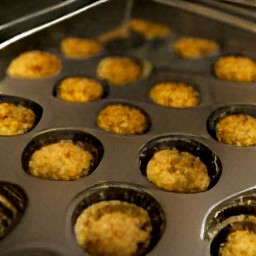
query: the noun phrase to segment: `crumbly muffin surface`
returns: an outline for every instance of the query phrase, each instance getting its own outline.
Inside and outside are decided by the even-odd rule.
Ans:
[[[221,79],[222,80],[226,80],[238,82],[251,82],[256,81],[256,62],[251,59],[247,57],[237,56],[227,56],[219,59],[215,62],[214,67],[214,72],[217,78]]]
[[[244,114],[234,114],[225,117],[221,119],[220,120],[217,124],[215,129],[216,131],[216,135],[218,140],[223,143],[238,146],[255,146],[256,144],[256,118],[252,116]]]
[[[227,238],[227,241],[221,245],[219,252],[219,256],[255,256],[256,254],[256,233],[253,232],[248,230],[237,230],[230,233]]]
[[[150,91],[150,98],[157,104],[168,107],[181,108],[186,108],[195,107],[199,102],[199,95],[198,93],[193,87],[183,83],[169,82],[163,82],[155,85],[154,86]]]
[[[88,171],[92,164],[93,158],[92,154],[84,149],[78,145],[76,145],[69,141],[61,141],[43,147],[33,153],[29,162],[29,170],[31,175],[41,178],[56,180],[74,180],[78,179],[83,176],[88,175]]]
[[[193,59],[194,58],[198,58],[208,56],[215,53],[219,51],[219,46],[215,41],[203,38],[186,37],[182,37],[175,42],[174,46],[174,50],[176,53],[184,58],[189,58]]]
[[[64,55],[69,58],[83,58],[92,56],[102,52],[103,48],[102,44],[94,39],[80,38],[73,37],[69,37],[64,39],[61,42],[61,50]]]
[[[99,64],[97,68],[97,76],[103,79],[106,79],[110,84],[120,86],[128,84],[133,82],[137,80],[141,77],[143,71],[141,66],[139,63],[132,59],[127,57],[107,57],[103,59],[102,59]]]
[[[75,236],[80,246],[91,256],[125,256],[144,255],[145,250],[150,242],[152,227],[150,218],[146,210],[134,204],[117,200],[113,200],[109,201],[104,201],[91,205],[82,212],[78,218],[75,225]]]
[[[34,126],[35,120],[35,113],[30,109],[20,105],[16,105],[12,103],[0,103],[0,135],[7,136],[22,134],[28,131]]]
[[[41,51],[35,51],[37,50],[33,51],[29,51],[22,54],[13,60],[10,64],[7,70],[7,74],[13,77],[19,78],[34,79],[38,79],[48,77],[54,75],[55,75],[60,72],[61,68],[61,61],[54,55],[50,53]]]
[[[143,35],[146,39],[151,40],[155,38],[158,38],[165,37],[171,34],[171,29],[167,26],[160,23],[146,20],[142,19],[135,19],[135,18],[131,20],[128,25],[130,29],[139,33]]]
[[[71,77],[63,80],[60,84],[58,90],[58,98],[65,101],[74,102],[79,102],[84,103],[96,100],[100,98],[103,94],[103,89],[102,85],[98,82],[92,79],[84,77]]]
[[[146,172],[148,179],[152,182],[158,187],[164,190],[176,192],[187,193],[199,192],[204,191],[209,187],[210,181],[207,168],[203,162],[198,158],[191,154],[187,152],[180,152],[175,149],[163,149],[155,153],[148,163],[146,168]]]
[[[147,126],[147,117],[139,110],[133,107],[125,105],[118,104],[114,104],[106,107],[102,109],[99,113],[97,117],[97,125],[102,129],[109,132],[120,134],[129,135],[140,134],[144,132]]]

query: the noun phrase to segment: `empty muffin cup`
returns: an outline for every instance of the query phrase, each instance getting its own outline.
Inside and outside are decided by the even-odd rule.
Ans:
[[[168,191],[182,193],[191,193],[202,192],[211,189],[218,181],[220,177],[222,167],[218,156],[205,145],[198,141],[194,137],[179,135],[171,135],[167,136],[159,137],[148,142],[141,150],[139,156],[139,163],[142,174],[147,177],[148,180],[153,183],[159,188]]]
[[[112,38],[111,35],[111,31],[101,36],[101,40],[105,42],[103,42],[105,49],[109,52],[118,52],[122,53],[125,51],[129,50],[134,49],[141,46],[145,43],[145,39],[140,34],[133,31],[127,30],[125,28],[117,30],[115,35],[115,31],[112,31]]]
[[[161,237],[165,227],[165,215],[159,203],[151,195],[147,193],[141,188],[127,183],[111,182],[104,182],[93,186],[84,191],[80,196],[81,200],[76,207],[72,216],[72,224],[77,242],[85,251],[91,255],[114,255],[144,255],[152,250]]]
[[[237,105],[229,105],[221,107],[213,111],[209,116],[207,122],[207,128],[209,133],[214,139],[223,143],[235,146],[247,147],[256,145],[256,107],[253,105],[246,105],[241,104]]]
[[[31,141],[25,148],[22,155],[22,162],[23,168],[27,173],[40,178],[55,180],[75,180],[88,175],[97,167],[102,158],[104,150],[100,141],[92,135],[79,130],[65,129],[55,130],[45,132],[40,134]]]
[[[20,220],[22,216],[25,211],[27,204],[27,197],[24,191],[18,186],[14,184],[8,182],[0,181],[0,239],[3,239],[14,227]]]

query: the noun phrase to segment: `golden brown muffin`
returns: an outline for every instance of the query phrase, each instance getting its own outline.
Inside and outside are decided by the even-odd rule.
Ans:
[[[155,153],[148,163],[146,168],[146,172],[148,179],[152,182],[158,187],[164,190],[176,192],[187,193],[201,192],[207,190],[210,184],[210,180],[207,168],[203,162],[198,158],[191,154],[187,152],[180,152],[175,149],[164,149]]]
[[[133,82],[137,80],[141,77],[143,71],[141,66],[139,63],[132,59],[127,57],[107,57],[103,59],[102,59],[98,65],[97,70],[97,75],[101,78],[107,80],[110,84],[120,86],[128,84]]]
[[[222,256],[255,256],[256,254],[256,235],[254,232],[247,230],[235,230],[228,235],[227,240],[226,242],[222,244],[219,251],[219,255]]]
[[[171,34],[171,30],[168,26],[161,24],[157,22],[150,21],[142,19],[137,19],[133,18],[128,24],[131,30],[141,34],[148,40],[153,40],[151,39],[166,37],[170,35]]]
[[[72,102],[77,102],[84,103],[96,100],[100,98],[103,94],[103,89],[102,84],[92,79],[84,77],[71,77],[63,80],[60,84],[58,90],[58,95],[56,96],[62,100]]]
[[[137,256],[144,255],[145,250],[150,243],[152,227],[150,218],[147,211],[140,207],[131,203],[117,200],[112,200],[110,201],[104,201],[91,205],[82,212],[78,218],[75,225],[75,236],[80,246],[91,256]]]
[[[109,132],[120,134],[129,135],[142,134],[148,126],[148,122],[147,118],[140,110],[130,106],[118,104],[114,104],[106,107],[102,109],[99,113],[97,117],[97,125],[102,129]]]
[[[150,97],[156,104],[168,107],[181,108],[188,108],[195,107],[199,102],[199,95],[198,93],[193,87],[181,82],[164,82],[154,85],[150,91]]]
[[[54,55],[50,53],[41,51],[35,51],[29,51],[22,54],[13,60],[9,66],[7,70],[8,75],[18,78],[35,79],[43,78],[55,75],[60,72],[61,68],[61,61]]]
[[[256,144],[256,118],[252,116],[244,114],[234,114],[225,117],[220,120],[217,124],[215,129],[216,131],[216,135],[218,140],[223,143],[237,146],[241,146],[245,147],[250,146],[255,146]]]
[[[74,180],[78,179],[83,176],[88,175],[88,171],[92,164],[93,158],[92,154],[84,149],[78,145],[73,144],[71,141],[60,141],[55,143],[45,146],[39,149],[33,153],[29,162],[29,172],[34,176],[41,178],[56,180]]]
[[[221,79],[222,80],[226,80],[238,82],[252,82],[256,81],[256,62],[251,59],[247,57],[237,56],[227,56],[219,59],[215,62],[214,67],[214,72],[217,78]]]
[[[31,129],[34,125],[35,121],[35,113],[30,109],[20,105],[16,105],[12,103],[0,103],[0,135],[8,136],[21,134],[25,133]]]
[[[69,58],[82,58],[89,57],[95,55],[99,53],[103,50],[103,47],[101,43],[95,40],[91,39],[82,38],[68,37],[70,38],[66,38],[61,41],[61,50],[64,55]]]
[[[128,27],[127,25],[123,25],[123,26],[118,27],[104,33],[98,36],[98,41],[102,43],[104,43],[103,44],[116,39],[124,39],[128,37],[129,33]]]
[[[191,58],[191,59],[204,57],[215,53],[219,51],[219,46],[215,41],[207,39],[194,37],[182,37],[176,41],[173,47],[176,54],[177,54],[184,58]]]
[[[131,19],[130,21],[122,25],[104,33],[99,36],[98,39],[100,42],[105,43],[118,38],[127,38],[129,35],[131,31],[135,32],[139,34],[145,38],[147,40],[151,40],[157,38],[161,38],[169,36],[171,33],[171,29],[167,26],[159,23],[146,20],[142,19]]]

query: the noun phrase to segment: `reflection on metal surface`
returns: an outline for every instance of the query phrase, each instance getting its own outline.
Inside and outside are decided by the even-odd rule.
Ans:
[[[226,198],[212,206],[208,211],[202,223],[201,236],[200,234],[201,239],[207,239],[207,240],[211,239],[222,229],[228,225],[235,222],[240,221],[246,220],[248,215],[256,215],[256,187],[253,187]]]

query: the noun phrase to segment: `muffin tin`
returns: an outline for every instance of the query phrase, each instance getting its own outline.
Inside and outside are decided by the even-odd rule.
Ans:
[[[115,46],[111,45],[103,53],[91,58],[75,60],[64,58],[60,51],[60,39],[70,36],[96,37],[105,32],[120,25],[125,11],[125,6],[122,1],[111,1],[99,1],[90,7],[79,9],[63,18],[20,37],[0,45],[0,80],[1,101],[19,102],[32,108],[37,115],[37,124],[32,130],[22,135],[8,137],[0,136],[0,161],[1,165],[0,178],[0,192],[6,184],[11,184],[10,189],[16,190],[16,185],[22,191],[20,196],[24,210],[7,234],[0,240],[0,255],[9,256],[34,255],[54,256],[86,255],[75,241],[73,227],[76,216],[83,207],[92,203],[107,199],[118,199],[133,202],[147,209],[156,223],[151,244],[147,255],[168,255],[215,256],[211,244],[222,240],[215,236],[219,227],[225,228],[226,218],[249,212],[255,215],[254,203],[248,208],[248,200],[254,202],[256,174],[255,169],[255,147],[242,148],[223,144],[217,141],[213,132],[218,115],[224,115],[234,109],[238,112],[248,110],[253,112],[256,101],[256,83],[239,83],[219,80],[212,74],[212,66],[218,57],[229,54],[240,54],[256,59],[255,35],[253,24],[220,11],[212,10],[202,6],[181,1],[159,1],[135,0],[132,16],[167,24],[174,31],[169,37],[136,43],[115,42]],[[160,190],[145,177],[145,164],[151,154],[160,148],[177,146],[200,157],[208,165],[212,183],[206,192],[188,194],[174,193]],[[102,58],[113,55],[128,56],[151,63],[152,68],[146,76],[131,84],[119,87],[108,84],[103,98],[89,103],[75,103],[65,102],[57,98],[57,86],[62,79],[71,76],[86,76],[97,79],[96,68]],[[56,181],[37,178],[27,174],[27,161],[34,149],[60,138],[67,138],[85,143],[97,156],[97,160],[89,175],[74,181]],[[150,119],[150,127],[144,134],[127,136],[114,134],[103,131],[96,126],[97,112],[110,103],[130,104],[146,112]],[[57,55],[63,63],[63,69],[58,75],[43,79],[31,80],[11,78],[6,75],[6,69],[12,59],[25,51],[34,49],[48,51]],[[150,89],[157,82],[167,80],[186,82],[195,87],[200,95],[200,103],[196,108],[178,109],[159,106],[152,102],[149,96]],[[213,39],[220,43],[222,49],[217,54],[204,58],[193,60],[182,59],[174,54],[171,45],[182,35],[199,36]],[[245,203],[243,207],[239,207],[242,198]]]

